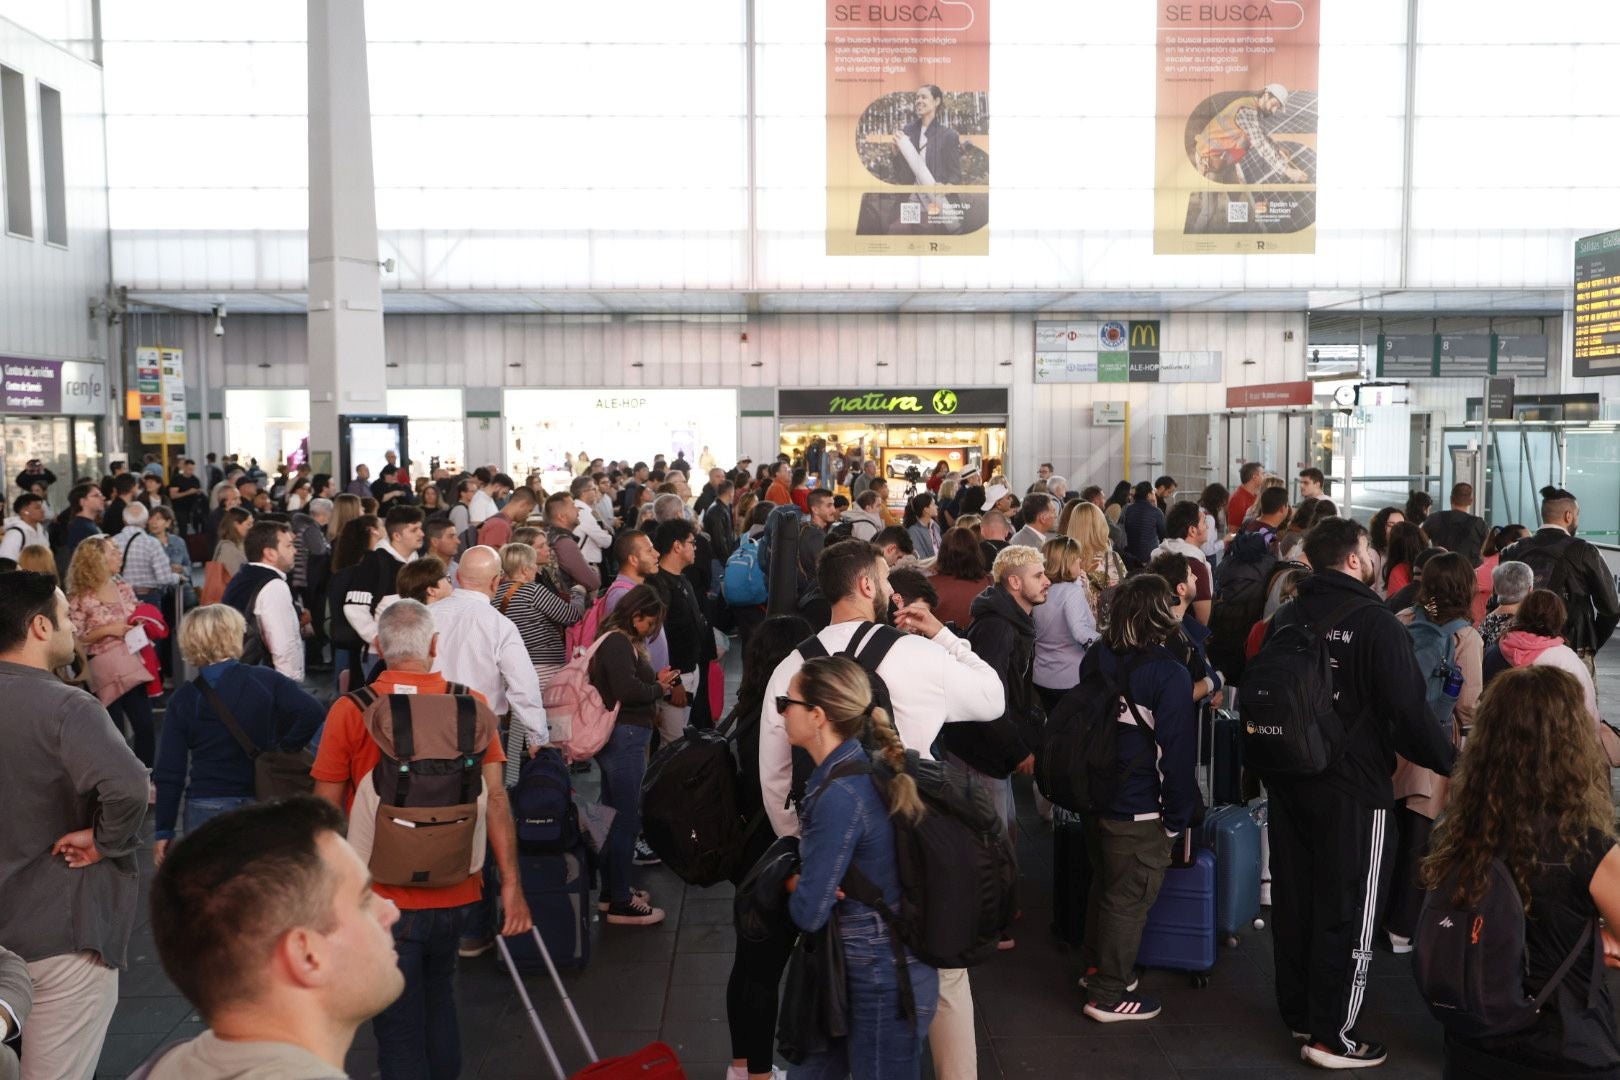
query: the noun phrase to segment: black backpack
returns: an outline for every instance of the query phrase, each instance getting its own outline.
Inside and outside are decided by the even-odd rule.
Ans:
[[[642,829],[644,839],[669,869],[688,884],[704,888],[732,878],[755,830],[762,825],[764,814],[756,815],[753,821],[746,820],[740,808],[741,777],[731,744],[740,720],[723,730],[689,726],[681,737],[659,750],[648,765],[642,784]]]
[[[1044,742],[1036,751],[1034,779],[1042,794],[1052,803],[1074,813],[1089,813],[1108,806],[1117,794],[1122,780],[1148,762],[1156,746],[1151,729],[1146,725],[1130,695],[1128,685],[1139,658],[1122,661],[1119,671],[1111,678],[1098,667],[1089,671],[1077,686],[1067,692],[1047,717]],[[1118,734],[1120,718],[1127,707],[1148,741],[1138,756],[1123,764],[1118,761]]]
[[[905,772],[913,778],[926,810],[919,822],[891,815],[901,896],[885,898],[872,881],[851,864],[841,884],[846,894],[875,909],[894,931],[895,949],[901,941],[919,960],[934,967],[954,969],[975,965],[994,955],[999,941],[1012,923],[1016,905],[1016,863],[1006,829],[989,794],[952,764],[922,759],[916,751],[906,751]],[[880,758],[877,763],[852,760],[834,768],[828,778],[870,773],[886,804],[893,772]]]
[[[1533,1025],[1541,1008],[1592,942],[1594,923],[1588,921],[1573,949],[1535,995],[1527,995],[1524,984],[1528,966],[1523,902],[1508,866],[1499,859],[1493,859],[1483,896],[1474,905],[1454,905],[1458,878],[1453,872],[1426,894],[1413,939],[1413,966],[1418,986],[1431,1012],[1450,1033],[1469,1039],[1509,1034]],[[1602,949],[1594,957],[1594,981],[1601,980]]]
[[[1242,683],[1247,666],[1245,650],[1248,635],[1256,622],[1262,619],[1273,572],[1279,560],[1267,550],[1264,533],[1250,532],[1239,536],[1234,542],[1232,553],[1218,565],[1215,576],[1216,594],[1211,610],[1209,623],[1210,637],[1205,648],[1209,661],[1234,684]]]
[[[510,803],[515,819],[519,851],[523,854],[559,854],[575,850],[581,839],[578,811],[573,801],[571,777],[568,766],[559,751],[550,747],[541,747],[534,756],[522,761],[516,786],[511,790]]]
[[[877,669],[890,650],[901,638],[901,632],[890,626],[863,621],[857,628],[848,645],[837,654],[855,660],[867,672],[874,708],[883,708],[893,722],[895,713],[887,686]],[[787,806],[802,805],[808,780],[815,766],[808,752],[799,747],[792,750],[793,772]],[[818,636],[811,636],[797,647],[798,654],[805,660],[829,655]],[[869,739],[863,738],[869,752],[873,749]]]
[[[1533,588],[1553,591],[1573,609],[1586,601],[1585,584],[1580,574],[1573,571],[1572,556],[1579,552],[1577,545],[1586,545],[1585,541],[1572,537],[1568,542],[1558,546],[1528,543],[1528,539],[1517,542],[1502,558],[1521,562],[1530,567],[1533,575]]]
[[[1322,773],[1335,761],[1345,738],[1345,726],[1335,707],[1333,669],[1327,638],[1338,623],[1358,609],[1377,605],[1375,600],[1353,596],[1321,619],[1308,623],[1301,620],[1297,599],[1284,606],[1273,618],[1272,629],[1258,655],[1248,665],[1241,691],[1243,762],[1264,776],[1312,776]]]

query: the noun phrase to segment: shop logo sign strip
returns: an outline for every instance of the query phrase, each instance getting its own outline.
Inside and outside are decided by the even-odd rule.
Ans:
[[[937,387],[877,390],[844,389],[824,390],[782,390],[778,392],[778,416],[789,417],[849,416],[900,417],[975,415],[1001,416],[1007,412],[1007,392],[1005,388],[958,388]]]

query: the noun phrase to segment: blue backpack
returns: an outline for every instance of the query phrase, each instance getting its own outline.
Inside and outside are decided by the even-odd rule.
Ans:
[[[560,752],[552,747],[542,747],[534,757],[523,761],[516,786],[511,790],[510,801],[515,820],[519,850],[526,854],[561,853],[573,850],[580,844],[581,836],[577,810],[574,804],[570,771]]]
[[[746,607],[765,603],[768,596],[768,589],[766,572],[761,560],[761,553],[758,540],[746,535],[740,539],[736,549],[727,560],[723,575],[722,592],[727,604],[733,607]]]
[[[1449,737],[1457,697],[1446,693],[1446,682],[1454,677],[1460,682],[1461,674],[1455,659],[1455,634],[1471,624],[1466,619],[1456,619],[1444,624],[1437,624],[1429,620],[1421,608],[1416,608],[1413,622],[1407,627],[1418,665],[1424,676],[1429,712]]]

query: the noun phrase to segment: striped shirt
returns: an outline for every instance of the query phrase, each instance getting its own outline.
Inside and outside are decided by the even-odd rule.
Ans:
[[[539,669],[545,667],[554,668],[563,665],[568,660],[563,629],[581,620],[586,610],[586,596],[576,592],[565,599],[544,583],[536,581],[519,585],[508,602],[506,597],[512,583],[503,584],[494,596],[497,609],[501,609],[504,601],[504,613],[517,626],[532,663]]]

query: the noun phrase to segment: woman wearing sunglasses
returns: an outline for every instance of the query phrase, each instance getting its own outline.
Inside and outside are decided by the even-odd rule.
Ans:
[[[790,917],[802,931],[819,931],[836,912],[847,972],[849,1033],[792,1071],[795,1080],[913,1080],[919,1075],[921,1047],[938,1002],[938,972],[908,954],[904,969],[897,965],[887,926],[877,910],[843,896],[838,887],[851,867],[865,875],[884,897],[900,897],[892,814],[919,817],[924,809],[913,780],[903,771],[905,751],[885,710],[875,707],[867,674],[857,663],[842,656],[809,659],[774,704],[784,721],[791,745],[805,749],[816,763],[802,810],[801,873],[788,880]],[[871,763],[860,737],[867,726],[894,774],[887,787],[887,803],[869,773],[833,776],[842,765]],[[910,1018],[899,1019],[904,988],[899,980],[908,978],[913,1008]]]

